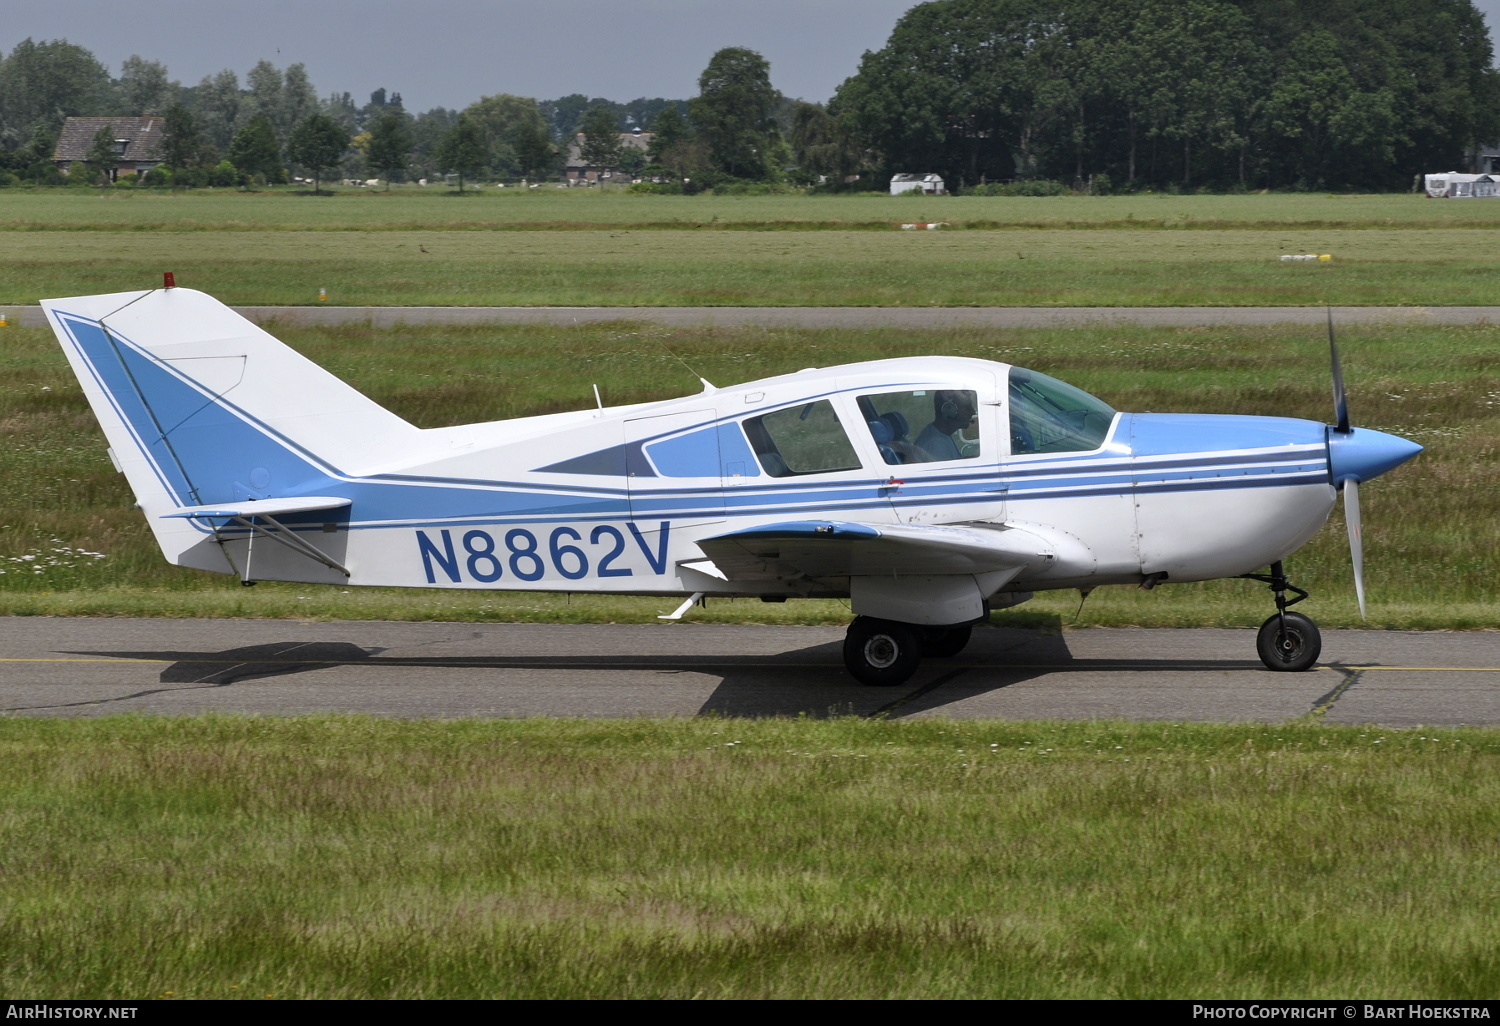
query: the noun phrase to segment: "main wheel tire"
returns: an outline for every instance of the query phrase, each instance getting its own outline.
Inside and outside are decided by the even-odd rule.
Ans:
[[[917,629],[907,624],[860,615],[849,625],[843,652],[846,669],[861,683],[873,686],[891,686],[903,684],[916,670],[922,655],[921,641]]]
[[[949,628],[926,628],[921,633],[922,655],[929,657],[946,658],[958,655],[969,643],[972,632],[972,626],[964,626]]]
[[[1272,616],[1260,626],[1257,638],[1257,652],[1264,665],[1271,670],[1285,672],[1305,671],[1315,664],[1321,653],[1321,637],[1318,628],[1310,618],[1298,613],[1288,612]],[[1284,614],[1285,628],[1281,627]]]

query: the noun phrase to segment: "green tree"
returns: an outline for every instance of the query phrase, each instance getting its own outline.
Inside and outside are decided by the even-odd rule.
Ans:
[[[1192,153],[1195,144],[1231,149],[1244,141],[1247,120],[1261,94],[1257,86],[1264,53],[1252,37],[1252,27],[1243,13],[1221,0],[1146,0],[1136,5],[1134,17],[1120,21],[1125,30],[1115,35],[1103,58],[1133,129],[1143,128],[1147,137],[1171,140],[1182,147],[1181,180],[1186,183],[1192,179]],[[1136,138],[1132,133],[1130,178],[1134,176]]]
[[[346,91],[332,94],[324,100],[321,106],[321,112],[329,117],[351,134],[358,132],[360,124],[360,114],[355,105],[351,94]]]
[[[654,120],[668,107],[679,108],[686,105],[682,101],[659,98],[649,98],[641,97],[623,104],[623,114],[627,127],[638,128],[644,131],[653,131]]]
[[[575,93],[539,105],[544,117],[548,122],[554,138],[565,142],[572,139],[581,126],[584,113],[592,106],[600,104],[608,105],[610,101],[600,98],[591,99],[583,94]]]
[[[480,173],[486,163],[486,149],[481,128],[470,119],[467,114],[462,114],[451,130],[445,135],[436,156],[437,165],[444,171],[457,174],[459,178],[459,193],[463,192],[465,177],[472,177]]]
[[[175,98],[179,84],[170,82],[166,66],[159,62],[146,60],[138,55],[132,55],[123,62],[119,88],[122,114],[139,116],[164,114]]]
[[[736,178],[765,179],[773,173],[766,160],[776,128],[773,116],[780,96],[769,81],[769,63],[759,54],[747,48],[724,48],[715,53],[699,79],[699,95],[689,102],[689,111],[693,124],[707,145],[710,160],[719,171]]]
[[[370,129],[366,155],[367,167],[378,172],[386,179],[388,192],[391,180],[404,172],[410,161],[412,140],[407,117],[399,108],[386,108],[373,123]]]
[[[85,159],[86,163],[104,185],[114,181],[114,173],[119,163],[120,153],[115,140],[115,132],[112,125],[104,125],[96,131]]]
[[[223,148],[230,146],[237,125],[240,121],[242,95],[237,74],[233,70],[225,69],[211,77],[205,76],[194,89],[194,107],[204,137],[214,145]]]
[[[27,180],[40,184],[61,179],[61,174],[52,158],[57,142],[57,132],[40,123],[35,129],[29,142],[17,152],[17,160]]]
[[[270,119],[279,140],[289,144],[291,135],[296,128],[320,110],[317,95],[302,63],[290,65],[284,73],[262,58],[247,75],[248,95],[242,104],[240,116],[245,119],[256,114],[264,114]]]
[[[617,170],[632,178],[639,176],[646,166],[648,161],[645,151],[636,145],[622,144],[618,161],[616,165]]]
[[[821,176],[828,176],[840,181],[860,170],[863,162],[861,152],[842,124],[828,113],[823,105],[798,100],[793,103],[789,142],[801,181],[814,182]]]
[[[289,130],[320,110],[316,92],[303,63],[296,63],[287,67],[284,74],[279,109],[279,122]]]
[[[558,152],[550,138],[544,123],[539,120],[525,122],[515,128],[511,141],[511,147],[514,154],[517,169],[521,176],[530,179],[545,179],[555,174],[558,164]]]
[[[180,102],[167,110],[160,151],[162,160],[171,174],[174,192],[178,184],[181,171],[196,164],[200,153],[201,137],[194,117]]]
[[[84,160],[103,184],[110,184],[114,179],[114,171],[120,164],[120,151],[114,143],[114,124],[106,124],[98,130],[89,145],[89,152]]]
[[[483,97],[463,110],[464,116],[479,130],[485,158],[481,166],[488,165],[505,174],[518,173],[518,168],[512,141],[518,128],[524,125],[546,127],[536,100],[506,93]]]
[[[1061,0],[949,0],[917,6],[899,21],[885,49],[864,54],[858,73],[841,85],[829,109],[862,144],[880,153],[888,171],[939,171],[952,183],[974,183],[990,178],[1030,177],[1046,171],[1049,160],[1066,147],[1081,100],[1073,54],[1076,41]]]
[[[1388,90],[1362,92],[1340,53],[1336,38],[1326,30],[1300,34],[1292,43],[1291,51],[1295,64],[1278,78],[1266,102],[1265,111],[1269,129],[1292,154],[1288,168],[1304,186],[1323,187],[1336,172],[1337,164],[1374,144],[1380,151],[1369,155],[1387,161],[1394,155],[1394,95]]]
[[[269,182],[273,182],[282,176],[281,154],[273,125],[265,114],[257,114],[235,134],[228,148],[227,158],[237,170],[247,175],[261,175]]]
[[[347,131],[324,114],[314,113],[299,123],[292,132],[287,149],[289,159],[314,175],[314,195],[319,193],[322,172],[338,166],[349,146],[350,137]]]
[[[241,125],[257,114],[262,114],[269,118],[281,142],[287,142],[295,125],[286,123],[282,117],[283,111],[282,97],[284,86],[284,75],[269,61],[261,58],[247,74],[245,91],[240,106]]]
[[[583,140],[580,146],[580,158],[584,165],[602,170],[609,170],[618,166],[621,158],[620,128],[616,114],[609,106],[595,105],[585,112],[581,128]]]
[[[420,113],[412,119],[411,126],[413,140],[412,157],[412,174],[419,178],[433,178],[439,173],[436,157],[444,139],[456,124],[459,116],[458,112],[446,108],[438,107]]]
[[[40,124],[56,131],[68,116],[96,116],[106,113],[111,105],[111,81],[107,69],[86,49],[63,40],[36,42],[28,38],[18,44],[0,64],[0,142],[13,149],[29,138]]]
[[[650,163],[643,169],[644,173],[662,177],[684,179],[704,179],[712,168],[706,144],[676,106],[663,108],[652,124],[653,138],[648,146],[647,153]]]
[[[691,128],[675,104],[664,108],[658,113],[651,124],[653,137],[648,147],[648,156],[653,162],[667,167],[671,167],[669,154],[691,136]]]
[[[1500,137],[1500,72],[1493,68],[1490,37],[1472,0],[1436,0],[1419,6],[1388,0],[1325,0],[1313,5],[1274,0],[934,0],[915,6],[899,20],[884,48],[864,54],[856,74],[841,85],[827,112],[887,171],[937,171],[959,186],[995,178],[1042,176],[1082,179],[1094,170],[1141,184],[1275,185],[1401,187],[1422,169],[1463,166],[1468,147]],[[810,111],[794,108],[790,133],[800,162],[815,161],[826,132]]]

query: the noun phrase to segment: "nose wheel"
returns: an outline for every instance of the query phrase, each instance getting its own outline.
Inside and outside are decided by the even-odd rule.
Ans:
[[[1247,574],[1240,576],[1268,584],[1274,592],[1277,612],[1262,624],[1257,634],[1257,652],[1264,665],[1274,672],[1298,672],[1308,670],[1316,663],[1321,653],[1321,635],[1314,621],[1302,614],[1288,611],[1289,607],[1308,597],[1308,591],[1292,586],[1284,573],[1282,563],[1278,561],[1271,566],[1269,575]],[[1293,592],[1295,597],[1288,599],[1287,592]]]
[[[1270,617],[1260,627],[1257,638],[1257,652],[1263,663],[1270,669],[1276,671],[1296,672],[1307,670],[1315,664],[1321,652],[1321,638],[1317,625],[1309,618],[1296,612],[1283,612]]]

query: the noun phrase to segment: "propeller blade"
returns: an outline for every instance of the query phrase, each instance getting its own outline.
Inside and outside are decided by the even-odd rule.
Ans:
[[[1362,527],[1359,500],[1359,488],[1357,480],[1351,478],[1344,483],[1343,490],[1345,514],[1356,593],[1362,620],[1366,618],[1365,594],[1362,576],[1363,568]]]
[[[1336,417],[1336,431],[1347,434],[1351,431],[1346,394],[1336,342],[1331,307],[1327,307],[1327,316],[1332,378],[1333,397]]]

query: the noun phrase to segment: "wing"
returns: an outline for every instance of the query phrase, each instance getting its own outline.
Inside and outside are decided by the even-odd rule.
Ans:
[[[998,525],[937,526],[915,525],[876,525],[838,521],[797,521],[763,525],[699,541],[708,559],[682,565],[737,583],[785,585],[810,578],[835,587],[830,579],[845,579],[854,613],[920,625],[956,625],[975,622],[987,616],[986,600],[1024,572],[1045,570],[1057,558],[1052,545],[1036,533]]]
[[[754,527],[702,540],[697,544],[729,581],[780,580],[802,577],[814,578],[919,575],[976,575],[1008,570],[1041,570],[1051,565],[1057,554],[1048,540],[1025,530],[995,526],[874,525],[842,521],[822,520],[784,522]]]

